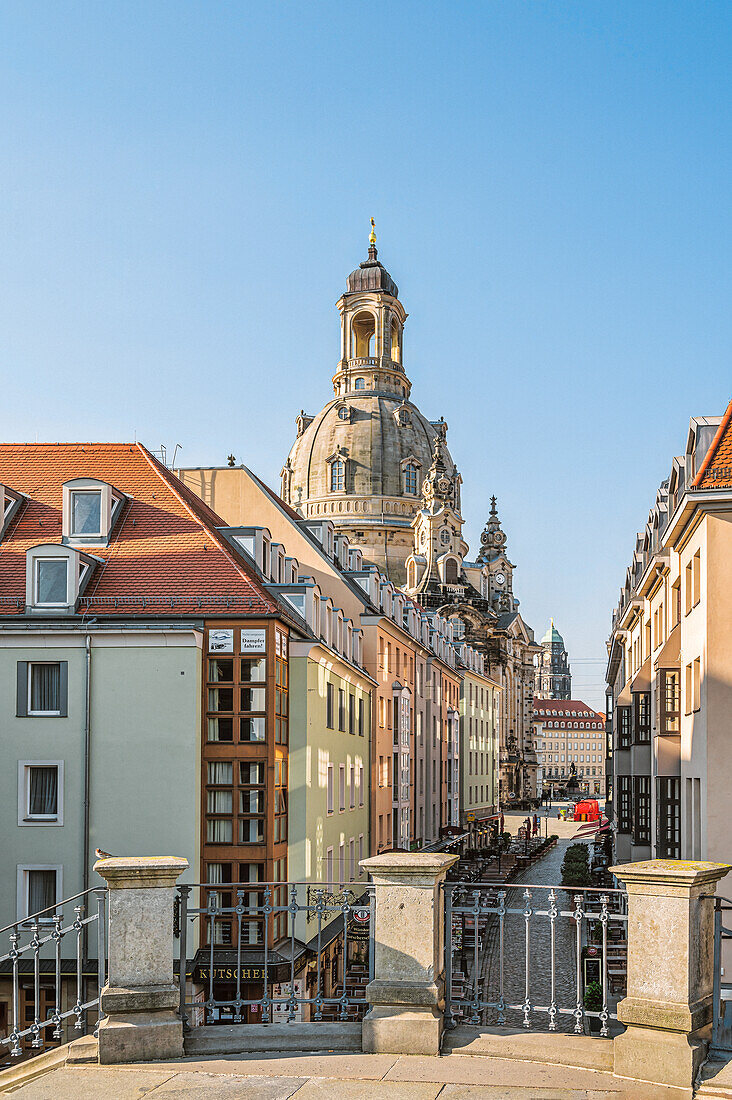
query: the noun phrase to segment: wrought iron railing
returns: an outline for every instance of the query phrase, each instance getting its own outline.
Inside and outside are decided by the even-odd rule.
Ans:
[[[723,965],[723,943],[732,939],[732,928],[724,927],[725,915],[732,912],[732,902],[725,898],[717,896],[713,899],[715,903],[714,918],[713,998],[712,1038],[709,1052],[711,1057],[718,1056],[728,1059],[732,1048],[732,985],[722,983]]]
[[[25,1050],[39,1050],[49,1043],[59,1043],[63,1038],[63,1022],[73,1020],[73,1029],[82,1032],[88,1029],[90,1012],[96,1029],[102,1017],[99,994],[105,983],[106,967],[105,931],[106,887],[89,889],[28,916],[0,930],[0,945],[9,940],[9,950],[0,956],[0,975],[9,970],[11,977],[11,996],[12,1028],[8,1036],[0,1036],[0,1044],[9,1047],[10,1057],[21,1057]],[[88,958],[90,934],[94,925],[96,932],[96,960]],[[97,995],[89,998],[87,986],[93,964]],[[64,1009],[64,979],[68,983],[66,1003],[75,992],[74,1004]],[[63,952],[64,940],[73,944],[73,956]],[[21,990],[23,994],[23,1008],[21,1012]]]
[[[455,1027],[457,1023],[515,1025],[529,1028],[548,1025],[549,1031],[573,1029],[577,1033],[584,1031],[584,1020],[594,1020],[601,1036],[608,1036],[608,1021],[617,1019],[615,1008],[627,976],[627,894],[623,891],[522,884],[504,888],[485,883],[445,883],[446,953],[446,1027]],[[596,983],[590,996],[586,990],[590,982]]]
[[[373,974],[374,887],[357,883],[342,887],[318,886],[308,883],[204,883],[179,885],[173,927],[179,942],[180,1013],[186,1029],[204,1024],[257,1022],[265,1024],[306,1020],[360,1020],[367,1008],[366,987]]]

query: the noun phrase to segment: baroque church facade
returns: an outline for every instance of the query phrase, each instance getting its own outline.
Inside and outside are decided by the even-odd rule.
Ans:
[[[501,684],[499,783],[501,805],[537,796],[537,760],[533,743],[532,711],[536,661],[541,650],[521,616],[513,588],[513,572],[494,497],[476,561],[468,561],[468,546],[462,536],[461,478],[446,445],[447,426],[444,419],[429,421],[411,400],[411,384],[403,365],[403,336],[406,317],[394,280],[379,260],[372,228],[368,258],[347,277],[347,289],[337,303],[341,322],[340,357],[332,380],[334,396],[316,416],[301,414],[296,418],[297,436],[282,471],[282,498],[306,519],[326,518],[394,582],[425,608],[453,621],[453,639],[472,646],[485,655],[487,671]]]

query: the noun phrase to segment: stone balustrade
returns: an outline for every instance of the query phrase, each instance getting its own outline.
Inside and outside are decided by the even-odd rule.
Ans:
[[[727,864],[673,861],[650,861],[611,868],[628,889],[628,994],[618,1005],[618,1016],[627,1029],[613,1041],[615,1075],[690,1090],[706,1051],[704,1029],[711,1019],[713,980],[713,896],[716,885],[731,869]],[[440,1054],[445,1003],[444,878],[457,857],[430,853],[388,853],[361,861],[376,887],[374,973],[366,992],[370,1008],[362,1023],[362,1047],[365,1052]],[[176,1009],[178,994],[173,972],[173,904],[176,880],[188,865],[183,858],[102,859],[94,866],[109,885],[109,976],[100,1001],[105,1017],[99,1027],[99,1059],[103,1064],[177,1058],[183,1054],[183,1023]]]

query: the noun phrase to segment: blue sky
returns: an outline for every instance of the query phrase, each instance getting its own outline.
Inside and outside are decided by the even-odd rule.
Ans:
[[[732,395],[730,54],[732,10],[726,3],[215,3],[36,3],[0,7],[1,353],[0,431],[6,440],[140,439],[152,446],[181,444],[184,464],[224,463],[230,450],[276,485],[300,407],[314,413],[328,398],[339,346],[336,302],[348,273],[365,255],[370,215],[376,217],[380,255],[397,281],[406,309],[405,362],[419,408],[450,423],[449,444],[463,475],[466,530],[473,549],[496,492],[525,617],[541,636],[552,613],[574,659],[575,694],[600,705],[604,640],[635,535],[684,440],[689,415],[721,413]]]

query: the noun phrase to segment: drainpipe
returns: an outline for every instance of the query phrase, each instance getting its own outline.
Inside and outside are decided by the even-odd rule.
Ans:
[[[83,835],[83,879],[82,890],[86,892],[89,888],[90,836],[90,751],[91,729],[91,634],[85,633],[85,708],[84,739],[84,787],[83,808],[84,812]],[[82,939],[82,975],[88,968],[88,925],[85,924]],[[83,976],[84,1000],[88,999],[86,993],[87,978]]]

